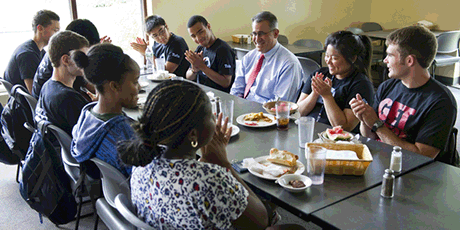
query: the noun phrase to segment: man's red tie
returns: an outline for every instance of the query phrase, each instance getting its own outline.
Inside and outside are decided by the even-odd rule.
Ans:
[[[256,66],[253,70],[249,77],[248,82],[246,85],[244,93],[244,97],[242,98],[246,98],[250,90],[250,89],[255,81],[256,78],[261,69],[264,58],[264,54],[261,54],[259,59],[256,65]]]

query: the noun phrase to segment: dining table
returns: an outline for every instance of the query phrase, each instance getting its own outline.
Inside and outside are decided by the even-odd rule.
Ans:
[[[376,187],[382,183],[382,178],[385,169],[389,168],[393,146],[364,137],[358,137],[359,141],[368,146],[373,158],[363,176],[325,174],[323,185],[313,185],[301,193],[290,193],[272,180],[269,180],[256,176],[249,172],[239,174],[242,179],[260,196],[283,208],[306,221],[310,221],[312,213]],[[234,100],[234,118],[232,123],[238,127],[239,133],[231,138],[227,147],[227,155],[229,160],[241,160],[249,158],[256,158],[269,155],[271,147],[289,151],[299,156],[299,161],[306,165],[305,149],[299,147],[297,126],[293,120],[289,123],[289,129],[285,131],[278,130],[275,125],[264,127],[247,127],[236,122],[238,117],[249,113],[260,112],[267,112],[263,109],[262,104],[244,99],[203,85],[198,85],[206,92],[211,92],[222,101]],[[433,162],[433,159],[402,149],[402,170],[396,177],[406,174],[418,168]],[[125,109],[124,113],[136,120],[142,112],[138,109]],[[321,123],[315,123],[314,133],[319,133],[331,127]],[[146,92],[139,95],[142,100],[152,88],[159,84],[158,82],[150,82]],[[301,174],[306,176],[306,171]]]
[[[313,222],[327,229],[337,228],[342,229],[459,229],[460,207],[460,195],[459,191],[460,185],[460,168],[449,165],[439,162],[434,162],[430,164],[403,175],[395,179],[394,198],[384,198],[380,195],[381,189],[381,185],[378,186],[318,211],[312,213]]]

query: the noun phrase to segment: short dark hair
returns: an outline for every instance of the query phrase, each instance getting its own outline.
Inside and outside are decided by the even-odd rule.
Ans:
[[[33,30],[35,33],[37,30],[37,26],[39,25],[43,25],[41,26],[46,27],[50,25],[52,20],[59,21],[60,19],[60,18],[57,14],[52,11],[48,10],[41,10],[37,12],[33,18],[32,24]]]
[[[150,32],[151,31],[158,26],[165,25],[166,25],[166,23],[164,19],[161,16],[157,15],[153,15],[146,18],[145,21],[146,32]]]
[[[73,21],[66,27],[66,30],[69,30],[77,33],[85,37],[89,42],[91,46],[95,44],[101,43],[100,42],[100,37],[97,29],[93,23],[87,19],[77,19]]]
[[[144,166],[150,163],[154,159],[159,157],[162,153],[159,146],[163,145],[173,149],[182,144],[190,131],[195,128],[201,131],[204,127],[204,120],[207,115],[210,105],[209,99],[205,92],[196,84],[185,81],[175,80],[162,82],[149,93],[143,112],[138,122],[132,125],[137,134],[133,140],[126,141],[119,144],[118,149],[119,157],[125,164],[137,166]]]
[[[429,68],[433,61],[435,57],[437,50],[437,40],[434,34],[426,28],[422,26],[411,26],[402,28],[392,32],[387,36],[386,45],[398,45],[400,54],[402,59],[407,57],[409,55],[414,55],[422,68]]]
[[[349,31],[338,31],[331,34],[326,38],[325,43],[324,50],[326,50],[328,45],[330,45],[340,52],[340,53],[350,65],[356,68],[360,72],[365,74],[370,78],[370,68],[372,57],[372,45],[371,41],[367,36],[354,34]],[[354,57],[356,57],[356,61],[353,61]]]
[[[254,22],[259,23],[263,21],[267,21],[269,22],[269,26],[271,30],[279,28],[278,27],[278,23],[277,19],[275,15],[268,11],[263,11],[259,13],[252,18],[252,22]]]
[[[189,28],[193,27],[196,23],[201,22],[203,26],[207,26],[208,24],[208,22],[203,16],[199,15],[195,15],[193,16],[192,16],[189,20],[187,24],[187,28]]]
[[[60,60],[62,56],[66,54],[70,56],[70,51],[80,49],[84,47],[88,47],[89,43],[86,38],[74,32],[70,31],[62,31],[57,33],[52,36],[48,45],[48,49],[49,57],[53,67],[60,67]]]
[[[79,67],[84,69],[84,76],[89,82],[95,85],[98,92],[103,93],[103,83],[110,81],[121,83],[126,79],[126,73],[130,73],[134,71],[139,71],[139,67],[135,61],[133,60],[119,47],[109,43],[93,45],[86,54],[80,51],[72,52],[72,58]]]

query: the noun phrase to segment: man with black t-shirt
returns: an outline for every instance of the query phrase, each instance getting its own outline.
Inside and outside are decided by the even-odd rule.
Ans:
[[[60,30],[59,16],[54,12],[47,10],[41,10],[34,16],[32,24],[34,34],[33,38],[20,45],[13,53],[4,73],[4,79],[14,85],[19,84],[27,88],[30,94],[32,91],[33,79],[38,66],[45,53],[44,47],[48,44],[50,37],[55,33]]]
[[[349,102],[356,117],[361,121],[360,130],[364,136],[379,139],[383,142],[414,152],[452,164],[456,162],[446,162],[444,151],[457,115],[456,101],[450,91],[446,87],[430,76],[428,69],[435,57],[437,50],[437,39],[427,28],[416,26],[410,26],[392,32],[387,38],[387,55],[384,61],[388,65],[390,79],[381,84],[376,93],[373,107],[364,102],[359,94]]]
[[[191,80],[195,80],[199,83],[228,93],[234,81],[235,65],[235,55],[230,46],[225,42],[218,38],[216,38],[211,29],[211,26],[203,16],[195,15],[190,18],[187,25],[189,34],[195,43],[199,44],[195,52],[189,50],[185,53],[187,61],[191,63],[191,67],[187,72],[187,79]]]
[[[190,65],[188,61],[185,60],[185,53],[188,49],[188,46],[183,38],[169,31],[168,26],[163,18],[157,14],[149,17],[145,20],[147,34],[155,40],[152,49],[156,64],[163,66],[165,70],[178,76],[185,77],[188,69]],[[145,54],[148,44],[145,40],[138,38],[137,37],[136,42],[131,43],[131,47],[140,53],[145,56]]]
[[[62,129],[71,136],[71,132],[78,119],[82,109],[88,102],[81,94],[72,88],[74,82],[77,76],[83,76],[83,70],[77,67],[75,63],[71,58],[71,51],[75,50],[79,50],[86,53],[89,47],[89,43],[87,39],[77,33],[70,31],[62,31],[53,36],[50,41],[49,49],[49,56],[53,66],[53,76],[43,85],[37,104],[35,121],[46,120]]]

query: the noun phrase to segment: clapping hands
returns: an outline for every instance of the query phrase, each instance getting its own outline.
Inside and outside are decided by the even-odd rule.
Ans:
[[[323,73],[319,73],[317,72],[312,78],[311,86],[312,88],[313,93],[317,94],[322,96],[322,97],[330,95],[332,96],[331,90],[332,86],[332,82],[331,79],[327,78],[328,77],[324,78],[324,74]]]

